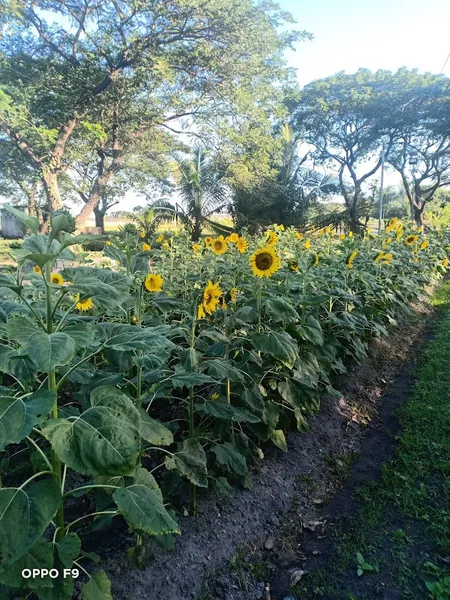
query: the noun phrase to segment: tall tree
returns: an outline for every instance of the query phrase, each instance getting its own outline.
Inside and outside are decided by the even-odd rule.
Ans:
[[[157,0],[150,3],[139,0],[18,0],[2,11],[2,22],[6,22],[0,41],[0,77],[3,83],[0,93],[0,129],[39,175],[46,194],[49,212],[62,205],[58,179],[61,172],[68,172],[77,155],[77,145],[73,142],[75,134],[83,122],[96,126],[98,111],[108,111],[110,125],[108,129],[109,163],[96,183],[96,189],[77,219],[79,228],[101,199],[101,190],[120,169],[125,153],[132,153],[135,139],[157,127],[177,133],[194,123],[193,135],[235,136],[242,143],[251,121],[255,144],[262,146],[260,138],[266,139],[270,113],[279,102],[280,86],[271,85],[287,78],[282,56],[284,48],[306,34],[277,32],[290,18],[271,2],[255,3],[251,0]]]
[[[389,153],[396,133],[388,119],[389,89],[392,82],[392,72],[380,71],[374,74],[370,70],[362,69],[352,76],[342,72],[330,77],[313,82],[304,88],[297,103],[291,107],[294,131],[313,147],[312,157],[319,163],[336,169],[339,180],[339,188],[344,200],[349,223],[352,231],[358,231],[362,225],[360,221],[360,206],[363,194],[363,186],[380,168],[382,161],[382,146]]]
[[[391,129],[397,131],[394,143],[388,157],[388,161],[400,175],[410,206],[411,217],[418,225],[422,225],[422,218],[427,203],[431,201],[439,188],[446,186],[450,183],[450,79],[442,75],[421,74],[416,71],[401,70],[394,75],[390,92],[391,97],[389,114],[392,122]]]
[[[274,223],[298,226],[304,225],[313,207],[319,198],[326,198],[337,192],[337,183],[336,178],[311,167],[308,151],[304,155],[300,154],[300,140],[294,136],[290,126],[284,123],[277,137],[280,143],[281,152],[274,155],[271,174],[262,178],[256,186],[234,186],[233,203],[234,216],[237,226],[259,227]]]

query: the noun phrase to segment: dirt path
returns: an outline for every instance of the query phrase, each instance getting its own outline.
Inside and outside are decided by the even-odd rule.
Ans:
[[[201,502],[199,518],[184,518],[181,523],[183,533],[170,553],[165,553],[153,546],[148,547],[150,558],[142,570],[132,570],[116,544],[114,554],[104,558],[101,563],[113,581],[114,597],[118,600],[190,600],[256,600],[261,598],[265,581],[271,581],[274,599],[287,597],[292,569],[305,570],[304,550],[299,550],[299,535],[303,543],[311,533],[310,557],[325,550],[314,547],[314,539],[320,539],[322,524],[338,497],[322,511],[322,507],[335,493],[359,453],[370,458],[357,460],[350,476],[354,486],[361,477],[371,477],[378,466],[378,458],[392,451],[394,443],[386,437],[382,451],[375,433],[389,423],[394,431],[392,415],[399,398],[413,382],[414,366],[402,371],[375,424],[371,424],[371,436],[363,438],[368,426],[377,414],[383,395],[393,382],[400,369],[411,357],[423,338],[425,323],[433,315],[428,303],[417,306],[400,329],[387,338],[375,340],[367,360],[361,365],[355,367],[335,385],[343,394],[343,398],[324,398],[320,412],[312,420],[308,433],[293,433],[288,436],[288,454],[272,450],[254,480],[253,490],[237,490],[232,500],[209,498]],[[335,504],[336,513],[346,510],[343,505]]]

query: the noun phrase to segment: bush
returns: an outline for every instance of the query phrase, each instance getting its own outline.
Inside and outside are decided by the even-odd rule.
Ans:
[[[83,250],[86,252],[102,252],[104,249],[105,244],[105,240],[99,239],[92,239],[82,245]]]

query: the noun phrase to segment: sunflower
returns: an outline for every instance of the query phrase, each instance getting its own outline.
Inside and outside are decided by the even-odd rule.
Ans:
[[[311,241],[308,239],[307,239],[304,244],[304,248],[307,249],[309,249],[311,246]]]
[[[266,230],[266,245],[268,246],[272,246],[276,245],[278,241],[278,237],[276,232],[272,230],[268,230],[267,232]]]
[[[345,240],[346,236],[344,232],[343,234],[340,234],[339,237],[340,240]]]
[[[51,283],[59,285],[62,285],[64,282],[64,280],[61,274],[59,273],[52,273],[50,277],[50,279]]]
[[[258,277],[269,277],[275,273],[280,267],[280,259],[279,257],[271,246],[267,246],[257,250],[251,255],[249,260],[254,275]]]
[[[219,397],[219,393],[214,393],[210,396],[210,400],[214,401],[218,399]]]
[[[225,253],[227,250],[228,246],[223,236],[219,236],[219,237],[212,240],[211,248],[216,255],[220,255]]]
[[[230,300],[232,303],[236,303],[237,297],[239,292],[238,288],[234,287],[230,290]]]
[[[196,253],[200,252],[201,248],[200,244],[194,243],[192,246],[194,253]]]
[[[354,250],[347,258],[346,262],[346,266],[348,269],[352,269],[353,267],[354,262],[358,254],[358,251]]]
[[[145,243],[143,243],[142,246],[142,251],[149,251],[151,250],[151,246],[149,244]]]
[[[156,242],[159,243],[163,242],[164,238],[163,234],[161,234],[156,238]]]
[[[239,235],[237,233],[233,232],[229,237],[229,241],[232,243],[237,243],[239,239]]]
[[[298,263],[295,259],[291,259],[289,262],[289,269],[293,272],[298,272],[299,266],[298,267]]]
[[[418,239],[418,235],[409,234],[405,239],[405,244],[409,246],[410,246],[416,243]]]
[[[157,274],[148,274],[144,282],[144,285],[147,291],[152,292],[161,292],[163,284],[163,279],[161,275]]]
[[[429,241],[428,240],[425,240],[421,243],[420,248],[421,250],[425,250],[428,246],[429,245]]]
[[[246,239],[244,237],[240,237],[236,243],[236,246],[240,253],[245,253],[248,247],[248,243]]]
[[[302,240],[304,236],[303,235],[303,234],[299,232],[295,232],[295,235],[297,239]]]
[[[107,246],[111,245],[111,241],[109,240],[107,240],[106,243],[106,245],[109,245]]]
[[[80,300],[80,295],[76,293],[75,299],[74,299],[76,303],[76,308],[82,312],[90,310],[94,305],[94,304],[91,298],[85,298]]]
[[[449,260],[450,259],[446,258],[442,261],[442,266],[443,268],[447,268],[449,264]]]
[[[197,319],[201,319],[206,317],[206,313],[205,312],[202,304],[199,304],[197,312]]]
[[[285,226],[282,224],[278,225],[279,232],[280,231],[284,232],[285,230]]]
[[[327,226],[325,232],[328,235],[332,234],[331,233],[331,226]]]
[[[140,237],[141,239],[145,239],[145,235],[146,235],[144,231],[141,231],[140,233]]]
[[[210,281],[209,281],[203,293],[202,302],[203,311],[210,315],[216,311],[223,293],[218,282],[214,284]]]
[[[319,230],[318,235],[318,236],[322,237],[324,233],[324,231],[323,229]]]
[[[131,322],[134,323],[138,322],[137,321],[137,318],[134,314],[131,318]]]
[[[222,310],[226,310],[227,306],[227,304],[224,296],[221,296],[219,303],[219,305]]]
[[[36,264],[33,268],[33,271],[38,274],[42,274],[42,269],[37,265]]]
[[[353,236],[353,232],[350,231],[348,234],[348,237],[352,238]]]
[[[169,248],[169,242],[166,240],[165,239],[162,245],[163,250],[168,250]]]
[[[386,232],[390,232],[397,228],[401,224],[398,218],[396,217],[390,219],[387,226],[385,230]]]
[[[205,237],[205,243],[207,247],[210,247],[212,244],[213,240],[214,239],[209,236]]]
[[[313,263],[313,266],[316,267],[318,266],[320,261],[320,257],[319,253],[316,253],[315,256]]]
[[[376,263],[389,264],[393,259],[393,255],[390,253],[386,253],[382,251],[375,257],[375,261]]]

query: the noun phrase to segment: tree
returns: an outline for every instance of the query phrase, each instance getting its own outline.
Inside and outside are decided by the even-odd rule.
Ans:
[[[392,130],[396,129],[398,133],[387,160],[399,172],[409,202],[411,217],[418,225],[422,225],[422,219],[425,208],[440,188],[450,183],[450,120],[448,116],[450,105],[450,79],[442,75],[420,74],[416,71],[409,71],[402,69],[394,76],[392,90],[394,98],[390,112],[392,123]]]
[[[278,137],[281,143],[281,152],[278,161],[275,154],[272,166],[272,175],[262,178],[258,185],[251,187],[243,187],[235,186],[233,198],[234,217],[238,227],[245,226],[252,228],[266,226],[273,223],[298,226],[305,224],[319,198],[326,198],[337,192],[337,182],[335,178],[319,170],[312,169],[308,162],[308,152],[303,156],[299,156],[299,140],[295,138],[291,128],[286,124],[281,127]]]
[[[28,214],[36,217],[40,217],[41,191],[40,183],[34,171],[28,164],[18,150],[5,141],[0,139],[0,196],[6,197],[11,204],[19,204],[27,206]]]
[[[120,170],[126,154],[133,153],[135,142],[152,130],[162,128],[177,134],[190,125],[192,136],[230,136],[242,143],[251,123],[257,144],[264,146],[269,114],[279,102],[281,83],[289,73],[284,67],[283,50],[305,34],[278,31],[290,18],[269,2],[255,4],[250,0],[156,0],[152,2],[113,0],[23,0],[10,3],[1,16],[8,24],[0,41],[0,77],[4,85],[0,93],[0,130],[39,175],[46,196],[49,213],[62,205],[58,179],[79,157],[79,149],[73,139],[83,124],[96,127],[99,111],[108,114],[107,146],[108,160],[77,220],[79,228],[99,203],[103,188]]]
[[[379,71],[374,74],[365,68],[350,76],[342,72],[330,77],[313,82],[303,88],[299,100],[291,105],[293,128],[297,135],[313,147],[312,157],[320,164],[337,169],[340,191],[344,199],[349,224],[352,231],[357,232],[362,225],[360,221],[360,207],[364,185],[380,168],[382,161],[382,146],[388,155],[398,130],[392,128],[388,110],[393,74],[387,71]]]
[[[197,241],[200,237],[202,231],[207,224],[216,228],[221,226],[213,218],[214,214],[228,207],[230,202],[229,191],[224,182],[224,177],[210,158],[207,151],[200,146],[196,146],[188,157],[179,153],[175,154],[172,166],[172,171],[175,184],[175,192],[179,196],[181,204],[177,202],[175,206],[168,201],[157,201],[148,206],[158,215],[180,221],[189,233],[193,241]]]

